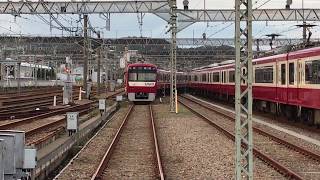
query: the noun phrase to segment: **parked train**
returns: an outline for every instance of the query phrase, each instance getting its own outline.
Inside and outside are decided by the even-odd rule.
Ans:
[[[312,124],[320,125],[320,47],[316,47],[272,56],[255,59],[253,61],[253,88],[254,108],[264,111],[270,112],[274,114],[282,114],[290,119],[300,119]],[[188,86],[193,91],[201,91],[222,99],[234,101],[234,88],[235,76],[234,63],[229,64],[221,64],[215,67],[211,67],[195,70],[188,75],[190,80]],[[242,68],[242,73],[246,73],[246,69]]]
[[[155,65],[147,63],[135,63],[133,64],[129,64],[126,69],[125,73],[125,77],[126,91],[129,101],[135,101],[133,102],[142,101],[154,101],[157,93],[164,93],[169,92],[170,84],[170,71],[162,70],[163,69],[158,69]],[[183,86],[185,87],[187,78],[186,74],[178,71],[177,76],[177,85],[179,88]]]
[[[313,48],[301,50],[255,59],[253,61],[253,87],[254,109],[272,113],[276,115],[283,115],[293,120],[299,119],[311,124],[315,124],[320,126],[320,46]],[[234,101],[234,84],[235,80],[234,61],[229,61],[212,66],[195,69],[190,72],[177,72],[177,86],[180,91],[187,89],[191,92],[198,92],[217,98],[232,102]],[[157,90],[163,93],[168,93],[170,88],[170,72],[158,69],[153,65],[149,64],[135,64],[127,66],[130,78],[127,84],[128,99],[134,101],[143,100],[154,101]],[[140,79],[136,73],[146,73],[142,71],[147,71],[149,75],[143,74]],[[246,73],[246,69],[242,68],[242,73]],[[130,72],[135,73],[130,75]]]
[[[155,65],[146,63],[136,63],[132,64],[129,64],[126,69],[125,76],[126,91],[129,101],[154,101],[156,96],[157,90],[157,68]]]

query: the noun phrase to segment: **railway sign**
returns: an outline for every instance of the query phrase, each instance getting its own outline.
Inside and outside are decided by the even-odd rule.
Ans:
[[[101,110],[105,111],[106,107],[106,99],[99,99],[99,110]]]
[[[116,100],[117,102],[121,102],[123,100],[123,96],[122,95],[118,95],[117,97],[116,95]]]
[[[125,63],[126,65],[125,58],[120,58],[120,62],[119,65],[120,63],[120,68],[125,68]]]
[[[78,126],[79,112],[67,112],[67,130],[69,131],[69,135],[70,135],[74,132],[77,132],[78,130]]]
[[[37,163],[37,159],[36,157],[37,153],[36,149],[32,148],[28,148],[24,149],[24,151],[25,154],[23,168],[26,169],[33,169],[35,168]]]

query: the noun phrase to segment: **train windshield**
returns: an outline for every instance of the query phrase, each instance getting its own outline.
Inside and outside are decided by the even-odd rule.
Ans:
[[[152,67],[130,67],[128,71],[129,81],[147,82],[152,82],[156,81],[157,73],[157,72],[156,68]]]

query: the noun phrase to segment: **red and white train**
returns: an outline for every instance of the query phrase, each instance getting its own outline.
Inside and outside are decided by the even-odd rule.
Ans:
[[[253,87],[254,107],[257,109],[270,112],[276,114],[282,114],[286,116],[290,119],[300,119],[312,124],[320,125],[320,47],[316,47],[272,56],[255,59],[253,61]],[[234,63],[229,64],[195,70],[189,75],[191,80],[188,85],[192,91],[203,91],[217,97],[232,101],[234,100],[234,84],[235,78]],[[242,73],[246,73],[246,69],[242,69]]]
[[[146,63],[136,63],[132,64],[129,64],[126,69],[125,76],[126,91],[129,101],[154,101],[156,96],[157,90],[157,68],[155,65]]]
[[[320,126],[320,47],[316,47],[272,56],[255,59],[253,61],[253,88],[254,108],[260,110],[277,114],[281,114],[291,119],[295,120],[300,119],[309,123]],[[209,96],[234,102],[234,84],[235,78],[234,63],[221,63],[214,66],[196,69],[190,72],[181,72],[177,73],[177,86],[180,91],[187,89],[191,92],[200,92]],[[160,70],[155,66],[150,64],[139,63],[129,65],[126,73],[128,97],[130,101],[154,101],[157,92],[164,91],[169,92],[170,84],[170,71]],[[246,69],[241,69],[244,74]]]

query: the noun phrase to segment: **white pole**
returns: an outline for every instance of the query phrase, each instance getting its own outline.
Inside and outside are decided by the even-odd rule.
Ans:
[[[82,88],[80,86],[79,94],[79,98],[77,99],[82,100]]]
[[[56,104],[56,96],[54,96],[53,105],[55,108]]]

